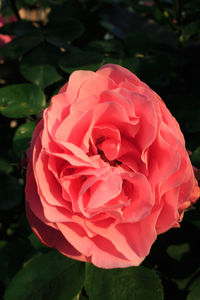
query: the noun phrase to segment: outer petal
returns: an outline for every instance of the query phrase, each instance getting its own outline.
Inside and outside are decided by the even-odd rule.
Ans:
[[[107,64],[103,66],[96,72],[102,76],[104,76],[110,78],[117,84],[118,84],[123,81],[128,81],[136,85],[142,84],[138,77],[128,70],[118,65],[111,64]]]

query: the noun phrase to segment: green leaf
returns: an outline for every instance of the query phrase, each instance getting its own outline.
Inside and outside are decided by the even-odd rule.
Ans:
[[[124,29],[122,29],[118,26],[117,26],[114,24],[108,21],[101,20],[103,21],[100,21],[101,26],[105,28],[108,32],[110,32],[118,38],[120,39],[124,39],[125,38],[125,34],[123,30]]]
[[[15,36],[23,36],[28,34],[37,33],[38,28],[37,30],[32,24],[33,23],[28,21],[22,20],[21,20],[17,22],[9,23],[5,24],[4,26],[0,28],[0,32],[4,34]]]
[[[123,58],[121,55],[115,54],[117,55],[113,54],[112,55],[106,56],[105,56],[103,60],[102,65],[107,64],[118,64],[122,66],[122,62]]]
[[[140,33],[140,32],[138,33],[134,33],[128,34],[125,40],[125,43],[128,53],[132,55],[137,54],[146,54],[149,52],[151,45],[151,41],[148,35],[144,33]]]
[[[99,52],[104,54],[105,53],[123,53],[123,47],[121,42],[119,41],[121,40],[113,39],[112,40],[104,41],[93,41],[88,44],[85,48],[86,50],[90,51],[94,51]]]
[[[69,259],[56,251],[51,251],[46,254],[44,254],[31,260],[31,261],[24,265],[23,269],[17,273],[8,286],[5,295],[5,300],[14,300],[18,299],[23,300],[53,300],[57,299],[62,300],[70,300],[79,293],[82,288],[84,281],[84,264],[80,262]]]
[[[87,11],[84,7],[83,3],[80,2],[82,1],[66,0],[56,0],[58,1],[54,1],[55,5],[52,5],[52,8],[50,13],[48,17],[50,23],[58,25],[56,24],[59,24],[61,27],[66,21],[66,19],[72,18],[82,20],[80,19],[84,18]]]
[[[42,88],[44,88],[62,79],[62,77],[58,72],[54,66],[48,65],[42,64],[44,65],[37,65],[29,67],[31,66],[24,64],[20,66],[21,72],[25,79],[34,83]]]
[[[5,159],[1,157],[0,158],[0,172],[6,174],[8,174],[12,172],[13,170],[13,168],[11,164]]]
[[[176,94],[168,95],[166,93],[166,97],[167,101],[165,100],[167,104],[171,111],[178,121],[180,125],[183,132],[199,132],[200,130],[200,120],[199,115],[200,117],[199,95],[198,95],[191,92],[189,93]],[[186,148],[191,149],[198,146],[198,139],[188,139],[187,144],[189,141],[190,145]],[[198,149],[195,155],[195,159],[197,158],[196,155],[198,156]]]
[[[193,165],[197,167],[198,166],[199,168],[200,164],[200,146],[196,148],[193,152],[191,158],[191,162],[192,160]]]
[[[11,175],[7,175],[3,174],[5,175],[0,175],[0,189],[1,193],[0,206],[0,210],[7,210],[15,207],[21,203],[22,199],[22,184],[21,186],[17,179],[17,178]]]
[[[199,300],[200,298],[200,276],[191,284],[193,285],[190,285],[189,289],[190,291],[186,299],[187,300]]]
[[[4,242],[0,248],[0,280],[6,284],[7,285],[8,283],[14,275],[21,267],[23,263],[28,257],[32,251],[31,245],[30,245],[29,241],[25,240],[21,240],[19,239],[12,242]]]
[[[48,42],[58,47],[66,47],[70,44],[68,43],[71,42],[78,38],[83,34],[84,30],[82,23],[75,19],[68,19],[60,26],[57,25],[53,23],[48,25],[45,31],[45,37]]]
[[[43,92],[39,87],[32,84],[18,84],[16,85],[9,85],[0,89],[0,110],[3,115],[10,118],[20,118],[39,113],[45,106],[45,96]]]
[[[89,298],[85,296],[81,295],[76,299],[76,298],[73,300],[88,300]]]
[[[173,282],[175,282],[179,290],[184,290],[188,289],[188,287],[193,280],[193,279],[197,277],[195,276],[199,273],[200,269],[199,268],[197,269],[192,273],[189,274],[189,276],[182,278],[181,279],[177,278],[178,279],[173,278]]]
[[[38,0],[24,0],[22,1],[26,3],[24,4],[31,5],[36,5],[37,1]]]
[[[176,116],[180,124],[183,131],[186,132],[196,132],[200,131],[200,119],[199,117],[200,113],[200,109],[198,99],[198,97],[191,94],[189,95],[183,95],[182,98],[182,106],[179,106],[176,112]],[[189,101],[188,103],[188,99],[190,99]]]
[[[183,243],[185,244],[174,245],[170,245],[167,249],[167,254],[174,259],[178,261],[181,261],[182,258],[188,251],[189,253],[190,247],[189,243]]]
[[[184,26],[183,27],[182,29],[187,39],[188,39],[193,35],[199,34],[200,23],[199,19],[198,21],[195,21],[191,22],[188,24]]]
[[[156,55],[158,56],[153,56],[145,57],[140,60],[140,73],[139,75],[142,80],[148,84],[163,86],[167,86],[169,83],[170,78],[171,74],[170,63],[169,59],[167,55]]]
[[[96,52],[82,51],[73,51],[73,52],[65,54],[60,61],[60,68],[64,71],[70,73],[76,70],[96,70],[102,64],[103,60],[103,55],[100,55],[102,54]]]
[[[48,247],[39,240],[39,239],[33,231],[29,236],[28,238],[30,242],[34,249],[40,250],[43,249],[48,249]]]
[[[41,43],[42,39],[42,36],[38,33],[39,34],[31,34],[13,39],[10,43],[8,43],[1,47],[0,52],[1,55],[8,57],[12,59],[18,58],[18,57],[23,55],[24,54],[34,48]]]
[[[133,56],[131,57],[126,57],[122,59],[122,61],[121,65],[126,68],[133,72],[134,74],[138,74],[138,73],[140,69],[140,61],[137,57]]]
[[[62,79],[62,77],[58,72],[56,68],[56,63],[58,62],[60,55],[61,57],[60,51],[56,50],[58,49],[49,45],[48,47],[39,47],[34,50],[23,58],[23,59],[20,66],[20,70],[25,79],[26,79],[38,85],[42,88],[44,88]]]
[[[19,126],[16,131],[13,138],[13,149],[19,158],[21,158],[22,154],[30,145],[31,138],[34,130],[35,128],[35,123],[33,122],[27,122],[29,123],[25,123]]]
[[[153,300],[163,300],[163,292],[160,280],[154,271],[141,266],[140,267],[136,267],[121,269],[114,269],[108,270],[96,268],[92,264],[88,264],[86,271],[86,278],[85,285],[86,291],[89,296],[89,299],[94,300],[125,300],[129,299],[134,300],[140,300],[144,299]]]

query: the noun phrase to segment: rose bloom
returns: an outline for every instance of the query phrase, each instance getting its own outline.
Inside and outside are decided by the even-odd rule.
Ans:
[[[185,141],[177,122],[158,95],[128,70],[120,66],[109,64],[100,68],[97,72],[87,71],[75,71],[57,95],[52,98],[50,106],[44,110],[43,117],[35,129],[29,151],[29,160],[27,172],[26,195],[26,206],[27,216],[32,228],[43,243],[50,247],[55,247],[63,254],[74,259],[90,262],[101,268],[113,268],[135,266],[139,265],[149,253],[151,247],[158,235],[173,227],[177,227],[185,209],[197,200],[199,196],[199,189],[189,157],[185,147]]]

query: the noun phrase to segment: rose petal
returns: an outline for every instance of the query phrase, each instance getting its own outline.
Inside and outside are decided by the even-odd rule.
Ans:
[[[129,81],[134,84],[137,85],[139,85],[141,81],[140,81],[138,77],[128,70],[118,65],[111,64],[107,64],[103,66],[102,66],[96,73],[106,77],[110,78],[117,84],[118,84],[123,81]]]

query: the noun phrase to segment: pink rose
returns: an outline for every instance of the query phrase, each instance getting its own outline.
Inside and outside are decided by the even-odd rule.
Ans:
[[[185,203],[196,197],[191,202],[197,201],[197,189],[193,169],[187,152],[185,148],[185,141],[178,124],[158,95],[128,70],[118,65],[105,65],[96,72],[86,71],[76,71],[70,76],[69,81],[51,101],[51,105],[44,111],[42,119],[36,128],[32,140],[27,174],[26,195],[26,204],[27,216],[32,228],[43,243],[50,247],[55,247],[63,254],[74,259],[90,262],[101,268],[111,268],[135,266],[139,265],[148,254],[153,243],[158,235],[177,225]]]

